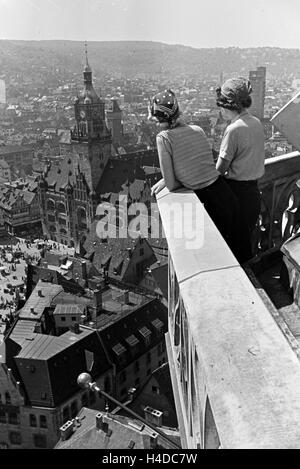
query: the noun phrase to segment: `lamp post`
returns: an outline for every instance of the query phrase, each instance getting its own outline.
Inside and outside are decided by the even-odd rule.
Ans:
[[[80,387],[84,389],[89,389],[93,391],[98,393],[102,397],[104,397],[123,409],[124,410],[131,415],[136,419],[142,422],[157,433],[172,445],[172,447],[178,449],[182,448],[173,441],[173,440],[168,437],[160,430],[155,426],[151,424],[137,414],[126,406],[99,388],[95,382],[92,382],[91,376],[87,373],[82,373],[77,377],[77,382]]]

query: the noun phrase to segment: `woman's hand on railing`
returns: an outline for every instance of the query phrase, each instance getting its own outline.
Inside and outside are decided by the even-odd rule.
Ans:
[[[155,185],[151,187],[151,196],[153,195],[157,195],[160,191],[166,187],[166,185],[164,179],[160,179]]]

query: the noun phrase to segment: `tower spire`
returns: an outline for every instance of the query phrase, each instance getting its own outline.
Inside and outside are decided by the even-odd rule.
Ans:
[[[88,60],[88,45],[86,40],[85,43],[85,49],[86,63],[86,67],[89,68],[90,68]]]

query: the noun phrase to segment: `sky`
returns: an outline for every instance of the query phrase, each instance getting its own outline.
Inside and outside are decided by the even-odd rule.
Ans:
[[[162,42],[169,44],[180,44],[199,48],[206,47],[258,47],[263,46],[300,48],[299,20],[300,14],[300,0],[122,0],[0,0],[0,39],[36,40],[55,39],[89,41],[141,40]]]

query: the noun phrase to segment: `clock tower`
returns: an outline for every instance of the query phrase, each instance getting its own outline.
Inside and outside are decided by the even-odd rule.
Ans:
[[[97,187],[106,164],[111,154],[111,148],[112,138],[110,130],[107,127],[105,120],[105,101],[99,97],[93,88],[92,71],[89,65],[87,51],[87,47],[85,51],[86,57],[86,62],[83,73],[84,83],[84,89],[76,98],[74,103],[75,113],[75,126],[71,133],[71,143],[73,148],[73,152],[78,154],[87,161],[89,162],[92,185],[95,192],[97,191]]]

